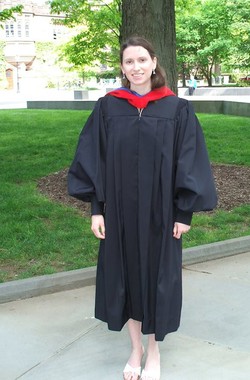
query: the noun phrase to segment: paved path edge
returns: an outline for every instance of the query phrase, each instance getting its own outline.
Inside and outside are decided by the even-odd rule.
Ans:
[[[74,289],[95,284],[96,271],[96,267],[92,267],[81,269],[58,273],[50,275],[38,276],[31,278],[20,280],[11,281],[0,284],[0,303],[2,303],[53,293],[66,290]],[[250,236],[237,238],[185,249],[183,251],[183,264],[184,266],[222,258],[243,253],[250,251]]]

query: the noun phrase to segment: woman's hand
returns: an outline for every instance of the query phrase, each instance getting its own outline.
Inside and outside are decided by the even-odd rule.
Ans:
[[[177,239],[180,239],[182,234],[185,233],[186,233],[190,230],[190,226],[188,225],[177,222],[175,222],[173,232],[173,237]]]
[[[92,219],[91,217],[92,222],[91,229],[95,236],[99,239],[105,239],[105,226],[104,219],[103,215],[92,215]]]

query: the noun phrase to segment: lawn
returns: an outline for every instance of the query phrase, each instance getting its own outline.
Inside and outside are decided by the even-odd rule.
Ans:
[[[98,241],[91,235],[89,218],[83,218],[75,209],[51,201],[37,191],[35,182],[42,177],[68,167],[72,159],[80,130],[89,113],[88,111],[50,110],[1,110],[0,141],[0,254],[1,282],[11,280],[75,269],[91,266],[96,264]],[[208,115],[203,114],[199,115],[202,124],[212,162],[245,165],[250,166],[250,131],[249,118],[220,115]],[[246,235],[250,235],[250,205],[244,205],[229,212],[223,211],[217,211],[212,214],[199,214],[195,215],[192,228],[189,234],[185,236],[184,247],[188,247]]]

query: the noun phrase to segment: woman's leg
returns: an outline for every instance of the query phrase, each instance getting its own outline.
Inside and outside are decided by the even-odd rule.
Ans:
[[[156,379],[156,380],[160,379],[160,356],[159,345],[157,341],[155,339],[155,335],[151,333],[148,337],[148,341],[147,356],[144,370],[143,374],[142,379],[147,379],[148,377],[151,379]]]
[[[135,369],[141,367],[141,361],[143,356],[144,350],[142,343],[141,326],[141,322],[130,319],[127,324],[131,341],[131,345],[132,351],[130,357],[128,361],[129,366]],[[134,374],[130,371],[126,372],[124,372],[124,379],[135,380],[137,380],[138,376],[139,375]]]
[[[130,319],[127,324],[131,341],[131,346],[132,350],[131,355],[128,362],[132,367],[138,367],[141,365],[141,361],[144,351],[142,343],[141,324],[141,322]]]

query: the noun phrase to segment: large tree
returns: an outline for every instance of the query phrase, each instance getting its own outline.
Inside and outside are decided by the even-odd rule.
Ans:
[[[232,46],[231,51],[232,53],[224,64],[230,68],[237,68],[247,73],[250,68],[250,9],[249,0],[245,0],[231,1],[228,0],[228,12],[232,20],[231,28],[230,30],[233,43],[230,44],[234,46]]]
[[[143,35],[152,41],[156,48],[160,62],[167,72],[168,81],[171,88],[176,90],[175,37],[175,12],[177,21],[177,47],[178,71],[183,73],[183,78],[192,71],[196,70],[206,78],[211,85],[215,65],[223,64],[223,67],[246,69],[250,67],[250,13],[249,0],[185,0],[176,0],[176,11],[174,7],[174,0],[57,0],[51,0],[52,12],[63,13],[67,16],[63,22],[69,26],[77,26],[77,33],[69,43],[63,48],[63,53],[72,65],[86,71],[91,67],[102,64],[108,67],[115,67],[117,73],[119,69],[118,54],[119,43],[131,34]]]
[[[108,2],[97,0],[93,1],[71,0],[51,0],[50,2],[52,11],[57,13],[64,12],[66,17],[63,23],[69,26],[81,25],[81,28],[75,37],[65,46],[63,50],[70,62],[79,67],[84,67],[98,62],[110,66],[118,67],[118,54],[117,50],[120,42],[130,35],[135,34],[144,36],[153,42],[156,49],[160,62],[166,71],[169,85],[172,89],[177,90],[176,85],[177,81],[176,68],[175,39],[175,19],[174,0],[115,0]]]
[[[175,91],[177,91],[176,49],[175,16],[175,7],[174,0],[122,0],[122,16],[121,39],[123,40],[129,36],[134,35],[138,35],[143,36],[151,41],[155,47],[160,63],[165,70],[167,75],[168,85]]]
[[[184,59],[186,66],[192,66],[200,72],[207,80],[210,87],[212,84],[212,76],[215,65],[217,65],[230,54],[230,22],[228,14],[226,11],[226,4],[227,0],[207,0],[203,2],[197,1],[194,7],[191,11],[183,13],[178,15],[178,23],[177,34],[178,48],[181,53],[178,60]]]
[[[118,55],[121,19],[121,0],[114,0],[110,2],[99,0],[92,1],[88,0],[50,0],[51,13],[64,13],[65,17],[62,21],[56,21],[71,28],[76,27],[76,32],[69,42],[62,46],[62,54],[66,56],[67,60],[74,65],[75,68],[80,68],[84,71],[95,65],[116,68],[118,67]]]
[[[179,71],[183,71],[183,77],[191,71],[196,70],[206,78],[209,86],[211,86],[215,68],[222,64],[232,68],[243,67],[249,67],[250,63],[250,55],[249,51],[250,39],[250,25],[249,21],[250,15],[250,6],[247,4],[249,0],[240,0],[236,1],[226,0],[195,0],[197,1],[190,0],[193,6],[182,7],[182,11],[177,10],[177,54],[179,67]]]

